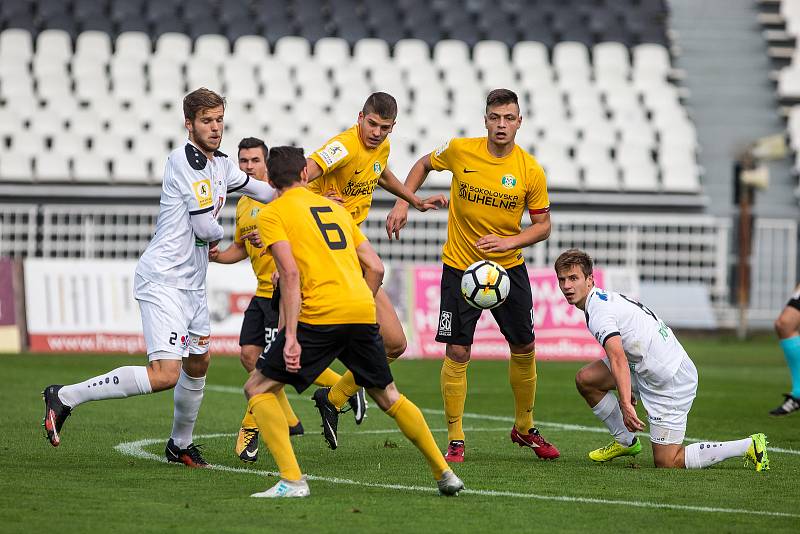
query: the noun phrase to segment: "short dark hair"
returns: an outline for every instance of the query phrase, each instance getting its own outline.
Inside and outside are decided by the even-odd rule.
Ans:
[[[587,277],[593,273],[593,259],[585,252],[579,249],[573,248],[562,253],[555,261],[554,268],[557,273],[567,270],[576,265],[580,267],[585,277]]]
[[[269,150],[267,146],[264,141],[258,138],[252,137],[246,137],[241,140],[238,145],[238,150],[239,152],[243,149],[261,148],[263,152],[264,160],[268,159],[268,154]]]
[[[289,146],[279,146],[270,148],[267,163],[267,167],[269,178],[277,188],[282,189],[290,186],[300,180],[300,174],[302,170],[306,165],[306,160],[302,148]]]
[[[362,109],[362,113],[366,116],[370,113],[375,113],[383,119],[395,119],[397,116],[397,103],[394,97],[384,92],[375,92],[368,97]]]
[[[486,112],[488,113],[489,108],[499,105],[512,104],[510,103],[516,104],[519,110],[519,102],[516,93],[508,89],[495,89],[489,92],[486,101]]]
[[[194,120],[198,112],[204,109],[209,109],[221,106],[225,107],[225,99],[215,92],[203,87],[202,87],[191,92],[184,97],[183,102],[183,111],[185,119],[192,121]]]

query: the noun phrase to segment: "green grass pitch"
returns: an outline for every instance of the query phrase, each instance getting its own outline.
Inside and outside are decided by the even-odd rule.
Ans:
[[[706,470],[655,470],[649,442],[635,462],[623,458],[602,466],[588,461],[586,452],[610,440],[574,388],[574,375],[581,363],[540,362],[535,417],[544,436],[559,447],[563,456],[554,462],[541,461],[509,441],[513,404],[505,362],[474,362],[470,365],[465,424],[468,461],[454,467],[469,489],[456,498],[440,498],[423,458],[395,429],[393,421],[371,405],[365,423],[357,428],[348,413],[340,419],[340,447],[334,452],[325,447],[310,390],[299,396],[290,391],[290,398],[306,429],[306,435],[292,440],[303,471],[310,475],[311,498],[274,501],[251,499],[249,495],[273,485],[275,465],[263,445],[257,464],[243,465],[231,452],[244,405],[241,389],[245,376],[236,358],[213,358],[196,432],[207,459],[221,469],[194,470],[158,462],[171,428],[172,392],[83,405],[67,420],[59,449],[50,447],[40,426],[43,409],[40,392],[47,384],[74,382],[124,364],[142,365],[143,357],[1,355],[0,532],[290,532],[460,532],[464,531],[647,532],[704,531],[727,532],[800,532],[800,414],[777,420],[766,414],[779,403],[790,379],[776,342],[766,337],[743,343],[721,338],[686,341],[685,346],[699,367],[699,393],[689,417],[687,438],[729,440],[764,431],[775,449],[770,453],[771,471],[759,474],[735,458]],[[447,444],[439,387],[440,361],[399,360],[392,368],[399,388],[421,408],[440,446]]]

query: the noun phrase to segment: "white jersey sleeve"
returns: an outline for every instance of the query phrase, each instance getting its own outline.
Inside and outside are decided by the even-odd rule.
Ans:
[[[611,307],[607,305],[607,300],[602,300],[603,298],[607,299],[607,294],[600,293],[596,296],[597,300],[592,307],[592,314],[587,316],[587,325],[591,333],[600,344],[604,347],[607,340],[615,336],[620,336],[620,332],[616,317]]]

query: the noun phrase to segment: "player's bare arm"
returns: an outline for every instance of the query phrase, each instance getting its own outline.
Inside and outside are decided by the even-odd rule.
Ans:
[[[209,248],[209,259],[210,261],[222,264],[231,264],[236,263],[248,257],[244,243],[235,241],[223,251],[219,251],[218,246],[212,247]]]
[[[382,284],[384,275],[384,268],[383,264],[371,245],[368,241],[363,241],[356,249],[359,260],[364,273],[364,278],[367,284],[374,296]]]
[[[420,199],[415,193],[411,191],[402,183],[397,178],[391,170],[385,169],[381,174],[379,178],[378,183],[381,187],[407,203],[407,205],[411,205],[420,212],[424,212],[430,209],[438,209],[447,205],[447,198],[442,194],[437,194],[430,197]]]
[[[279,285],[281,293],[281,314],[284,318],[285,324],[285,334],[286,342],[284,348],[284,358],[287,370],[291,372],[297,372],[300,368],[300,359],[301,349],[296,337],[301,301],[299,271],[292,252],[291,246],[288,241],[279,241],[270,245],[270,251],[274,258],[279,275]]]
[[[386,228],[388,237],[391,241],[393,234],[395,239],[399,239],[400,230],[405,227],[407,223],[409,203],[401,198],[398,198],[394,206],[387,217]],[[421,157],[410,169],[404,184],[406,189],[414,194],[423,184],[428,174],[433,168],[431,162],[430,153]]]
[[[311,158],[306,158],[306,167],[308,174],[308,181],[309,183],[319,178],[325,173],[316,161]],[[332,188],[330,188],[321,195],[340,205],[344,204],[344,200],[339,192]]]
[[[641,431],[644,429],[644,424],[638,417],[634,406],[631,401],[632,398],[630,372],[627,359],[623,350],[622,341],[620,336],[613,336],[606,340],[604,345],[604,349],[609,359],[612,374],[614,378],[619,396],[619,403],[623,416],[623,420],[627,429],[632,432]]]
[[[531,225],[516,235],[503,238],[493,234],[489,234],[480,238],[474,245],[483,252],[503,252],[523,248],[547,239],[550,235],[551,229],[550,212],[532,214],[531,212],[530,217]]]

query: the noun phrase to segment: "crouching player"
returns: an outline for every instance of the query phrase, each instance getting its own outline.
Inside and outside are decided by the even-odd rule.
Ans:
[[[274,259],[279,273],[280,303],[285,325],[245,384],[248,407],[255,419],[263,439],[278,465],[281,479],[274,487],[252,496],[259,497],[304,497],[309,495],[309,488],[296,460],[289,437],[287,421],[276,396],[287,383],[300,393],[338,357],[352,373],[358,385],[366,388],[379,407],[396,420],[398,427],[426,458],[442,495],[455,495],[464,485],[445,462],[419,409],[397,390],[390,371],[376,319],[375,294],[382,283],[383,271],[382,263],[350,215],[343,207],[306,189],[308,174],[302,148],[278,147],[271,150],[268,161],[269,182],[279,190],[276,203],[261,210],[257,219],[257,228],[265,245]]]
[[[632,386],[636,388],[648,415],[655,466],[694,469],[705,468],[732,457],[743,456],[760,471],[769,469],[766,435],[758,433],[736,441],[694,443],[683,447],[687,418],[696,394],[698,378],[695,366],[669,327],[644,305],[623,295],[595,287],[593,277],[593,259],[582,250],[570,249],[560,255],[554,264],[560,288],[569,303],[584,311],[589,330],[604,348],[608,357],[584,366],[576,375],[576,386],[596,416],[604,423],[614,438],[610,444],[589,453],[589,458],[597,462],[605,462],[620,456],[634,456],[641,451],[641,444],[635,433],[644,429],[644,424],[638,417],[632,399]],[[618,400],[611,392],[614,388],[618,391]]]

